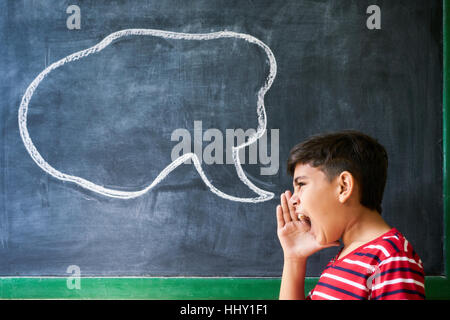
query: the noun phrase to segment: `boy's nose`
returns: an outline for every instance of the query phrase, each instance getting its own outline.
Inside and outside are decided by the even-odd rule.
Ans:
[[[299,199],[296,193],[294,193],[290,199],[289,201],[294,207],[298,205],[299,203]]]

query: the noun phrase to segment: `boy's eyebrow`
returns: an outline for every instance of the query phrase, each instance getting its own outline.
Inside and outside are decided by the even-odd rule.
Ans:
[[[308,177],[306,176],[298,176],[294,179],[294,183],[297,184],[299,183],[298,180],[303,179],[308,179]]]

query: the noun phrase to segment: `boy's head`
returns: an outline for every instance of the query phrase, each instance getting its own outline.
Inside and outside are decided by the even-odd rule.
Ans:
[[[346,171],[352,175],[359,191],[359,198],[360,204],[372,210],[377,210],[381,215],[382,209],[381,205],[387,176],[388,158],[385,148],[374,139],[360,132],[351,130],[347,130],[338,132],[313,136],[292,148],[289,155],[287,166],[288,171],[292,177],[298,164],[307,165],[318,169],[322,171],[328,179],[330,183],[343,172]]]
[[[320,244],[330,243],[341,238],[348,226],[360,218],[362,212],[382,211],[381,206],[383,193],[386,181],[388,161],[385,149],[376,140],[358,132],[349,130],[328,134],[314,136],[299,144],[291,150],[288,161],[288,172],[293,176],[294,184],[294,192],[289,201],[295,209],[295,214],[305,216],[310,226],[310,232]]]

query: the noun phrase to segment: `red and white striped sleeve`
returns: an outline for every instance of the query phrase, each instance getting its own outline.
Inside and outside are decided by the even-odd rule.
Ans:
[[[414,252],[408,254],[403,250],[384,260],[378,265],[377,274],[373,277],[372,286],[371,299],[376,300],[421,300],[425,299],[425,295],[424,272],[422,262]]]

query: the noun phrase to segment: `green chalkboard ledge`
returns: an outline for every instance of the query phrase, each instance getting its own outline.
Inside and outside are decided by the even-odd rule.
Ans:
[[[80,288],[69,289],[67,285],[67,278],[63,277],[2,277],[0,281],[0,299],[7,299],[176,299],[181,300],[200,299],[207,299],[268,300],[277,299],[280,286],[280,278],[164,278],[92,277],[80,278]],[[426,277],[426,293],[427,299],[450,299],[450,280],[445,277]],[[306,293],[313,288],[319,278],[307,278],[305,289]]]

